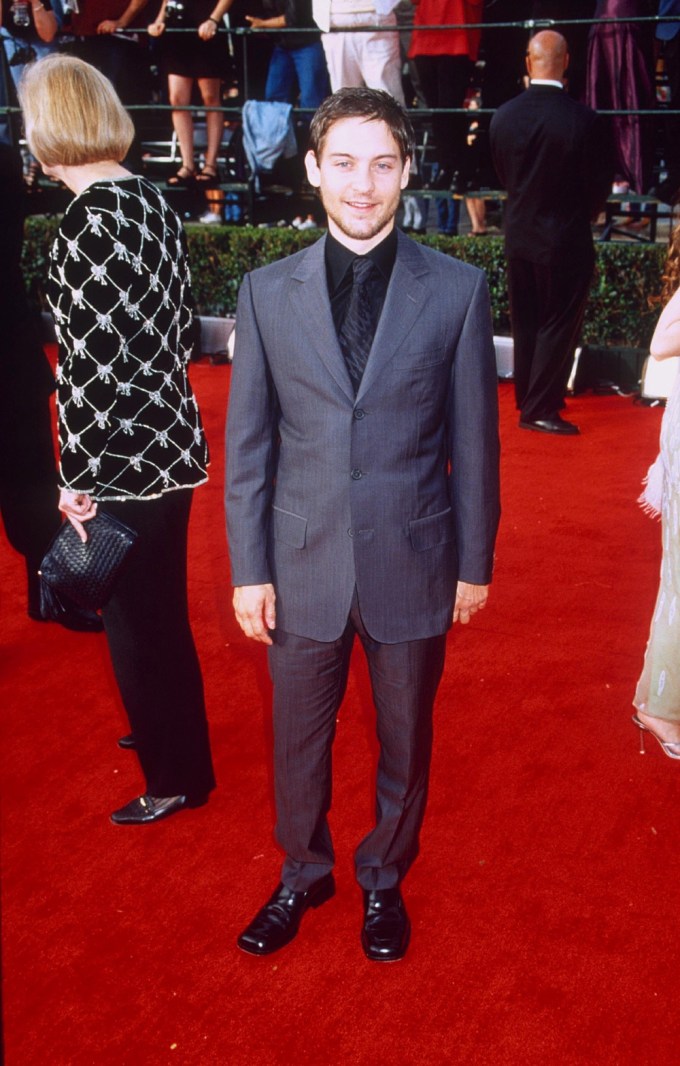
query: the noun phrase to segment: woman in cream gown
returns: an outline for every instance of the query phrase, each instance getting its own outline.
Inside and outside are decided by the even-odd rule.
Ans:
[[[663,551],[659,590],[642,672],[633,701],[637,711],[632,720],[640,730],[641,751],[644,751],[645,732],[652,733],[668,757],[680,759],[680,375],[678,373],[663,417],[660,439],[660,454],[649,472],[641,502],[650,513],[661,514]],[[667,301],[656,328],[650,347],[651,355],[658,360],[680,355],[680,225],[673,234],[665,270],[662,298]]]

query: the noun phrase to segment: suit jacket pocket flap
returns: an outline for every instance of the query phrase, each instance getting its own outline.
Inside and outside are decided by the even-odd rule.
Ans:
[[[413,520],[409,523],[409,530],[412,547],[416,551],[424,551],[455,540],[455,535],[452,512],[451,508],[447,508],[445,511],[419,519]]]
[[[272,531],[275,539],[297,549],[301,549],[305,547],[307,520],[300,516],[273,506],[272,511]]]

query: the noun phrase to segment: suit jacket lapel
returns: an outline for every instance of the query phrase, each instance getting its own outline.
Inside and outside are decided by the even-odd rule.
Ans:
[[[307,253],[300,261],[291,277],[291,299],[296,310],[301,329],[306,333],[316,354],[341,389],[353,403],[355,398],[354,392],[337,336],[331,313],[324,254],[325,237],[310,247]]]
[[[429,269],[416,243],[399,232],[397,254],[384,305],[361,385],[356,400],[360,399],[393,357],[416,323],[428,293],[426,287],[419,278],[428,273]],[[291,299],[296,310],[300,327],[308,337],[315,352],[332,377],[351,402],[355,402],[355,396],[333,322],[327,285],[324,251],[325,238],[321,238],[300,260],[291,276]]]
[[[384,305],[367,364],[357,396],[357,401],[363,396],[393,357],[416,323],[428,294],[427,289],[418,276],[430,273],[416,242],[399,233],[398,249]]]

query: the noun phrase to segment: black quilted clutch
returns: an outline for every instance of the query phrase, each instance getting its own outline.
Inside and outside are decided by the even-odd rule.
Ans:
[[[41,565],[41,612],[44,617],[57,619],[62,609],[60,596],[86,610],[98,610],[107,603],[113,591],[115,583],[135,544],[137,533],[109,514],[99,510],[94,518],[84,523],[88,538],[84,544],[70,521],[65,521],[55,535]]]

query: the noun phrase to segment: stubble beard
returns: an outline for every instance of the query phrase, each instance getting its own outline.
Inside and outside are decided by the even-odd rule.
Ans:
[[[382,232],[391,229],[399,206],[400,194],[390,203],[386,205],[375,219],[357,220],[348,219],[328,205],[322,190],[319,190],[321,201],[328,216],[345,236],[353,240],[367,241],[371,240]]]

